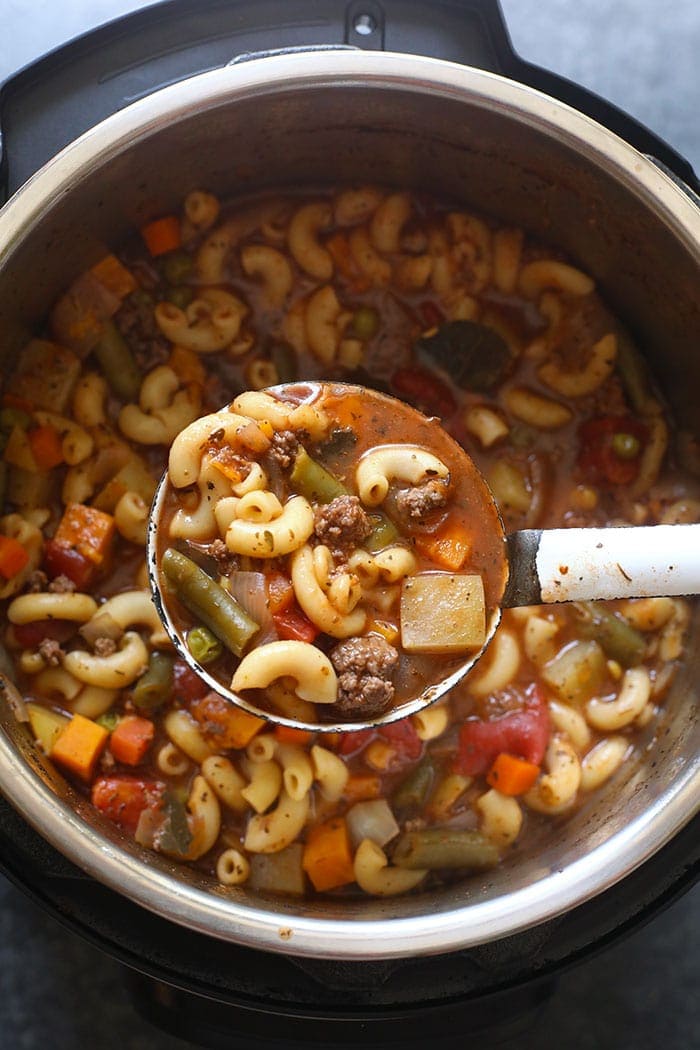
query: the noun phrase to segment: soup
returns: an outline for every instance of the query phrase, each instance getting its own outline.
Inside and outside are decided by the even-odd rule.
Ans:
[[[420,195],[363,187],[242,201],[225,210],[205,191],[188,195],[181,214],[157,219],[77,279],[52,309],[47,328],[27,345],[6,385],[0,417],[6,487],[0,558],[7,622],[5,639],[37,744],[91,798],[95,808],[143,845],[205,869],[221,884],[280,894],[399,894],[489,867],[571,811],[650,744],[656,718],[683,651],[690,605],[679,598],[508,610],[484,661],[439,704],[376,730],[331,734],[277,726],[229,704],[176,658],[150,598],[144,556],[149,505],[176,436],[206,412],[215,412],[241,393],[288,383],[341,380],[387,391],[437,419],[474,458],[494,492],[507,528],[671,522],[698,518],[698,485],[678,468],[667,417],[628,335],[598,297],[591,278],[521,232]],[[261,608],[274,623],[300,625],[282,565],[264,579]],[[270,684],[275,711],[300,702],[289,678]],[[394,591],[382,619],[373,612],[377,638],[398,628]],[[243,560],[235,572],[257,571]]]
[[[175,438],[169,457],[168,483],[158,526],[157,573],[169,619],[199,665],[205,664],[220,685],[256,698],[257,705],[306,723],[370,721],[406,704],[453,673],[484,647],[507,577],[502,528],[490,494],[470,460],[438,424],[380,393],[336,383],[288,384],[269,392],[243,392],[229,408],[198,419]],[[196,559],[217,565],[210,573]]]

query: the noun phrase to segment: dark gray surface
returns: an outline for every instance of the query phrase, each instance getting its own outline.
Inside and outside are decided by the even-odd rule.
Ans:
[[[650,0],[502,0],[516,49],[523,55],[604,95],[653,128],[700,170],[700,76],[697,56],[700,49],[700,5],[697,0],[680,0],[666,5]],[[563,977],[556,995],[527,1041],[521,1039],[514,1045],[549,1050],[693,1050],[700,1045],[700,952],[696,944],[700,928],[700,892],[697,888],[658,919],[626,941]],[[101,1050],[179,1050],[192,1044],[158,1034],[137,1017],[130,1006],[120,967],[43,914],[0,878],[0,1050],[72,1050],[85,1047]],[[108,19],[146,5],[136,0],[0,0],[0,80],[48,49]]]

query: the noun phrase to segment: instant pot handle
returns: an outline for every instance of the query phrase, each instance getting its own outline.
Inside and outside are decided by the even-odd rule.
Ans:
[[[597,120],[652,158],[698,194],[700,185],[690,164],[648,129],[605,100],[564,78],[523,60],[513,48],[499,0],[425,0],[420,4],[407,4],[393,0],[359,0],[322,4],[314,0],[284,0],[284,17],[271,22],[271,7],[256,0],[168,0],[134,12],[82,36],[28,67],[0,87],[0,203],[70,141],[114,112],[160,88],[205,71],[224,66],[237,56],[281,49],[348,46],[370,50],[385,50],[445,59],[497,73],[547,93]]]

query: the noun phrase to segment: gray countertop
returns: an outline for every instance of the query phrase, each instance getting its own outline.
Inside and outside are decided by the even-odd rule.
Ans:
[[[515,46],[522,56],[568,77],[610,99],[661,135],[700,171],[700,65],[700,5],[697,0],[678,0],[667,7],[652,0],[527,0],[501,0]],[[593,960],[565,974],[529,1039],[519,1038],[513,1046],[553,1050],[692,1050],[700,1045],[700,952],[696,944],[700,923],[700,891],[697,887],[645,928]],[[177,1050],[192,1045],[154,1031],[133,1013],[120,966],[60,926],[0,877],[0,1050],[73,1050],[84,1046],[100,1050]],[[103,22],[146,5],[136,0],[0,0],[0,81],[46,51]]]

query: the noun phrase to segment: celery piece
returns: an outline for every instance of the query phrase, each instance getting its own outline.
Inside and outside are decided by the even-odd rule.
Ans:
[[[587,601],[575,603],[575,608],[580,615],[579,630],[586,637],[595,639],[602,647],[609,658],[615,660],[624,667],[629,667],[640,663],[646,650],[645,636],[625,621],[596,602]]]
[[[166,792],[163,799],[162,806],[164,821],[158,836],[158,848],[166,853],[178,856],[184,856],[189,849],[192,841],[192,835],[189,828],[185,804],[171,792]]]
[[[113,392],[124,401],[131,402],[137,399],[140,391],[142,376],[131,351],[115,324],[111,320],[104,323],[100,338],[93,350],[104,376]]]
[[[572,703],[582,702],[588,699],[599,690],[603,683],[606,673],[606,661],[604,652],[596,640],[577,641],[561,652],[545,666],[542,672],[543,679],[557,694],[565,702]]]
[[[369,552],[377,552],[396,542],[399,536],[398,530],[394,524],[383,512],[369,514],[370,523],[372,524],[372,531],[365,542],[364,545]]]
[[[318,503],[327,504],[337,497],[348,494],[347,488],[332,474],[324,467],[307,454],[303,447],[298,450],[290,477],[290,482],[294,491],[304,496],[307,500]]]
[[[70,720],[68,717],[35,703],[29,702],[26,707],[32,732],[45,754],[49,755],[58,736]]]

